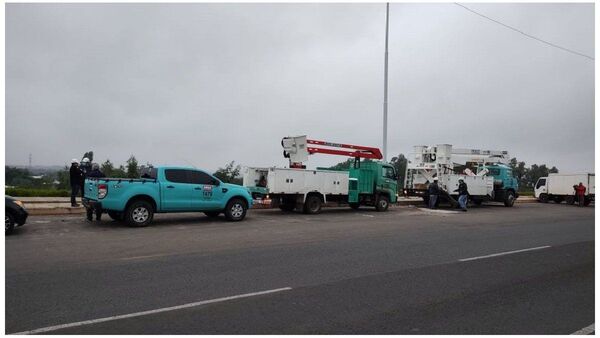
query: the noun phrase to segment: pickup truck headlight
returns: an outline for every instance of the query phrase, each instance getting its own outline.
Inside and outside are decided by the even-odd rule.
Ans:
[[[106,197],[108,190],[108,185],[106,184],[98,184],[98,199],[102,199],[105,197]]]
[[[19,200],[16,200],[13,202],[22,208],[24,208],[24,204],[23,202]]]

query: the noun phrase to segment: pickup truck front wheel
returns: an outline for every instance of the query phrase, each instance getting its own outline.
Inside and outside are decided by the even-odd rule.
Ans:
[[[228,202],[226,207],[224,211],[225,216],[228,221],[240,221],[244,219],[248,208],[247,203],[243,200],[239,198],[233,198]]]
[[[135,227],[144,227],[150,224],[153,218],[154,211],[152,205],[148,202],[143,200],[139,200],[134,202],[130,204],[126,211],[125,215],[125,219],[130,226]]]

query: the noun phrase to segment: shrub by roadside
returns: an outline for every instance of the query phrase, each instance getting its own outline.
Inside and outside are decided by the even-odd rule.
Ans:
[[[5,194],[10,196],[27,197],[69,197],[71,192],[67,190],[55,189],[46,189],[24,188],[5,188]]]

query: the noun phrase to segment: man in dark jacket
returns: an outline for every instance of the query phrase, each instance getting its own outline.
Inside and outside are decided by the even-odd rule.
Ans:
[[[459,178],[459,184],[458,189],[454,190],[454,192],[458,192],[459,198],[458,196],[458,201],[461,209],[466,212],[467,210],[467,205],[468,193],[467,184],[463,181],[465,180],[461,178],[460,180]]]
[[[431,209],[435,209],[439,193],[438,179],[437,177],[433,179],[433,183],[430,184],[428,188],[429,202],[429,208]]]
[[[105,177],[104,173],[101,171],[99,166],[97,163],[93,163],[91,167],[91,172],[90,170],[87,174],[87,178],[101,178]],[[96,216],[96,220],[99,221],[101,220],[102,212],[102,210],[96,208],[95,212]],[[87,209],[87,215],[86,215],[88,220],[91,221],[93,220],[93,213],[92,209]]]
[[[76,198],[81,188],[81,181],[83,176],[78,164],[78,159],[73,159],[71,163],[70,172],[71,199],[71,203],[72,207],[77,207],[80,205],[76,203]]]

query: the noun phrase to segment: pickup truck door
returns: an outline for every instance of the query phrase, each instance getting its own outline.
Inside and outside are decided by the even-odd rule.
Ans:
[[[191,171],[191,179],[193,188],[191,198],[191,206],[193,210],[199,210],[197,211],[220,209],[221,201],[223,197],[222,189],[219,187],[220,183],[217,179],[201,171]]]
[[[185,211],[190,210],[191,206],[190,199],[191,201],[191,194],[192,184],[190,184],[189,174],[190,170],[182,169],[165,169],[165,180],[161,184],[162,209],[167,210],[178,210]]]

